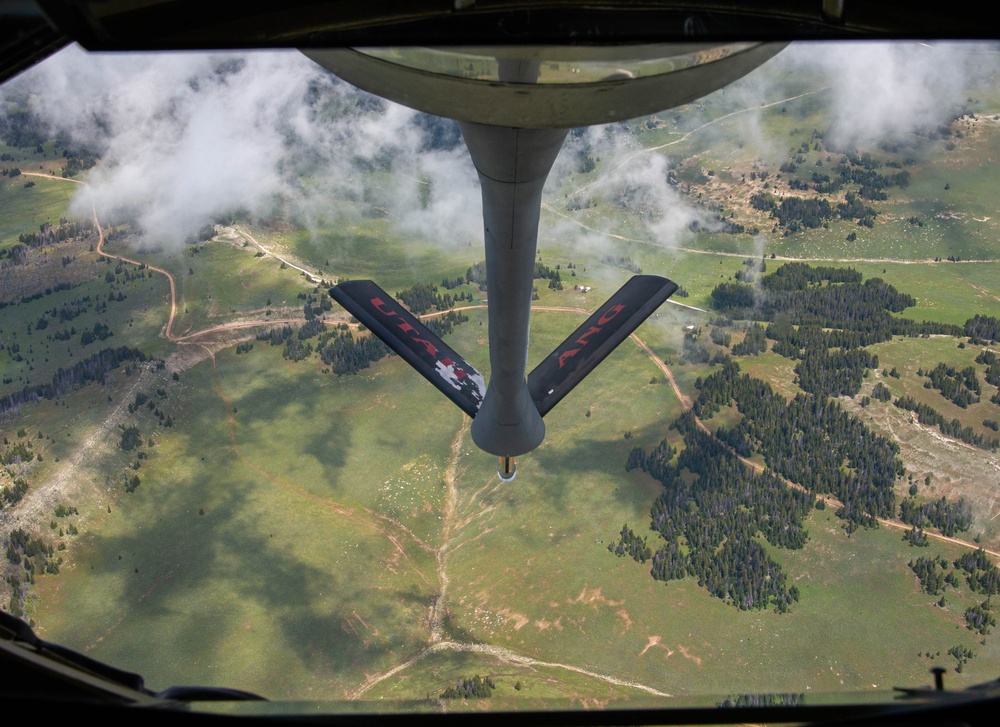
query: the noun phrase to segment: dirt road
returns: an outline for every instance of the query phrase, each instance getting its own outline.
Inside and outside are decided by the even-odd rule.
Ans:
[[[96,205],[91,199],[92,220],[98,235],[98,241],[95,250],[101,256],[135,265],[143,268],[152,270],[165,276],[168,280],[170,292],[170,311],[164,331],[165,337],[169,340],[174,341],[179,340],[172,335],[172,327],[176,314],[176,289],[174,277],[167,271],[159,267],[123,256],[112,254],[102,250],[105,242],[105,234],[97,216]],[[77,184],[86,187],[86,183],[76,179],[59,177],[54,175],[34,172],[21,172],[26,176],[40,177]]]

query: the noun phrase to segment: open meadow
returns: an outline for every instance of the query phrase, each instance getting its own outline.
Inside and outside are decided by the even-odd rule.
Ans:
[[[951,150],[940,140],[915,141],[908,187],[891,187],[871,228],[843,218],[791,233],[749,201],[756,192],[788,194],[790,173],[777,170],[805,144],[799,168],[830,171],[837,156],[814,131],[827,123],[824,90],[804,82],[756,108],[739,88],[614,132],[629,135],[633,158],[614,157],[623,169],[654,153],[671,159],[670,199],[704,224],[656,225],[596,180],[612,171],[610,156],[555,183],[544,199],[538,263],[560,272],[562,289],[538,279],[528,360],[530,370],[635,272],[666,275],[684,287],[547,416],[545,443],[518,461],[518,478],[506,485],[469,435],[469,420],[395,355],[339,376],[320,351],[348,327],[349,315],[328,303],[328,282],[370,277],[389,292],[459,278],[465,316],[444,338],[488,377],[486,292],[463,276],[484,257],[480,244],[405,236],[382,209],[332,211],[309,226],[290,219],[229,219],[196,240],[170,245],[122,226],[99,255],[96,232],[28,251],[27,261],[2,270],[22,287],[37,277],[36,296],[5,289],[0,310],[0,398],[67,377],[61,370],[107,347],[129,347],[132,356],[80,385],[0,412],[5,494],[23,480],[27,492],[0,510],[0,536],[7,545],[18,528],[52,546],[53,552],[33,576],[7,558],[0,605],[29,619],[43,637],[145,676],[148,685],[205,684],[247,689],[273,698],[433,704],[444,690],[476,674],[495,679],[494,709],[645,704],[665,696],[813,693],[928,685],[931,666],[946,666],[949,686],[969,686],[1000,674],[1000,643],[994,633],[967,628],[969,611],[985,600],[951,563],[983,544],[995,562],[1000,548],[1000,455],[947,437],[892,402],[907,395],[989,438],[1000,411],[979,354],[997,347],[954,335],[898,336],[865,347],[880,363],[865,370],[857,396],[835,396],[845,411],[897,446],[904,473],[896,479],[894,517],[850,532],[834,504],[807,510],[802,548],[777,547],[756,532],[753,537],[797,590],[786,614],[773,607],[744,609],[715,595],[694,575],[666,582],[652,579],[649,564],[610,552],[626,525],[655,551],[665,542],[649,521],[664,485],[639,469],[625,470],[634,448],[686,447],[674,424],[699,396],[699,386],[748,334],[749,320],[725,320],[714,308],[713,289],[797,261],[855,269],[914,297],[915,305],[894,316],[961,327],[974,315],[1000,317],[1000,249],[995,240],[998,191],[981,164],[1000,137],[983,100]],[[66,215],[76,183],[23,176],[1,181],[0,248]],[[912,491],[921,503],[966,500],[972,524],[947,539],[928,524],[926,548],[906,543],[898,505]],[[803,394],[796,365],[769,341],[760,355],[732,355],[739,367],[789,400]],[[923,384],[936,364],[974,368],[983,385],[981,400],[963,409]],[[907,564],[921,555],[948,563],[956,582],[931,595]],[[14,161],[57,173],[61,162],[49,144],[39,153],[19,148]],[[710,432],[735,428],[745,414],[728,401],[703,423]],[[299,338],[300,326],[318,314],[322,332]],[[760,470],[766,461],[759,448],[742,459]],[[714,227],[729,219],[757,233]],[[889,401],[876,399],[876,384],[889,388]],[[761,137],[743,135],[751,116]]]

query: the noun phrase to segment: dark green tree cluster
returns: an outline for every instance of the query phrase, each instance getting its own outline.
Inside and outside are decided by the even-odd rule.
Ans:
[[[749,328],[743,341],[734,345],[731,350],[733,355],[756,355],[766,351],[767,346],[764,328],[760,324],[755,322]]]
[[[1000,569],[992,563],[983,549],[979,547],[976,551],[965,553],[953,562],[955,567],[965,572],[967,581],[971,590],[988,596],[1000,594]]]
[[[947,586],[946,579],[946,567],[941,565],[937,558],[924,556],[910,561],[908,565],[915,574],[920,582],[922,591],[930,595],[941,595]]]
[[[533,275],[534,279],[543,279],[549,281],[548,288],[562,290],[562,281],[560,272],[557,265],[557,269],[550,268],[539,261],[536,261]]]
[[[287,340],[291,338],[294,333],[294,331],[290,325],[286,324],[280,328],[277,327],[265,330],[257,334],[256,339],[260,341],[266,341],[272,346],[276,346],[284,344]]]
[[[5,113],[0,116],[0,139],[10,146],[19,148],[28,147],[36,147],[47,140],[49,133],[48,125],[44,120],[28,107],[26,101],[24,103],[5,109]]]
[[[962,673],[964,665],[968,663],[971,659],[975,657],[975,653],[970,649],[962,645],[957,645],[952,647],[948,650],[948,654],[956,659],[956,664],[955,671],[958,673]]]
[[[919,422],[926,425],[936,425],[943,434],[988,451],[996,451],[1000,445],[1000,440],[976,433],[971,426],[963,426],[960,420],[955,418],[948,422],[943,415],[928,405],[917,401],[909,396],[903,396],[894,401],[895,407],[915,412]]]
[[[10,485],[0,489],[0,510],[14,505],[22,499],[27,492],[29,488],[27,481],[22,478],[14,478]]]
[[[727,347],[731,346],[731,335],[722,328],[714,327],[710,331],[710,339],[717,345]]]
[[[648,452],[637,446],[631,450],[626,463],[626,471],[631,471],[635,469],[640,469],[656,479],[662,481],[671,467],[671,463],[677,452],[675,448],[669,445],[664,438],[656,447]]]
[[[976,357],[975,362],[988,366],[984,376],[986,381],[994,386],[1000,387],[1000,357],[993,351],[984,350]]]
[[[449,293],[442,296],[438,292],[438,286],[427,283],[416,283],[412,287],[396,293],[396,298],[405,304],[414,315],[419,315],[432,310],[446,310],[454,306],[455,298]]]
[[[722,435],[730,442],[739,442],[745,451],[760,451],[771,469],[816,494],[833,494],[844,504],[838,515],[848,521],[850,530],[859,525],[875,527],[877,517],[891,518],[895,514],[894,481],[904,471],[898,447],[894,442],[873,432],[860,420],[848,414],[835,400],[809,395],[798,395],[789,403],[765,382],[741,373],[735,363],[729,362],[707,379],[695,382],[700,391],[693,408],[698,416],[711,417],[719,408],[735,402],[744,419]]]
[[[63,559],[54,557],[54,550],[52,546],[40,537],[31,535],[20,528],[15,528],[7,535],[5,552],[7,559],[15,568],[19,567],[23,568],[24,580],[28,583],[33,583],[37,572],[57,574]]]
[[[332,302],[330,297],[303,293],[299,293],[298,298],[305,301],[303,308],[304,317],[309,321],[321,316],[326,312],[332,310]],[[270,298],[267,303],[270,304]]]
[[[878,382],[873,388],[871,396],[876,399],[884,403],[889,401],[891,398],[891,393],[887,386],[882,382]]]
[[[972,519],[971,507],[963,497],[954,502],[950,501],[943,497],[935,501],[921,504],[911,497],[900,501],[900,519],[905,523],[921,528],[927,525],[931,525],[938,528],[943,534],[949,537],[953,536],[959,532],[968,530],[971,525]]]
[[[0,465],[5,466],[13,464],[27,463],[32,461],[36,458],[31,441],[18,441],[3,450],[0,454]],[[5,436],[3,444],[7,445],[7,439]]]
[[[980,402],[981,388],[974,366],[968,366],[961,370],[940,362],[935,368],[925,374],[930,380],[924,384],[924,388],[933,388],[939,391],[943,397],[951,401],[961,408],[966,408],[971,404]]]
[[[437,316],[426,321],[427,328],[440,337],[444,337],[451,334],[455,326],[468,322],[469,317],[460,311],[449,311],[443,315]]]
[[[86,329],[82,332],[80,341],[81,345],[85,346],[96,341],[103,341],[114,335],[109,326],[100,322],[96,322],[92,329]]]
[[[972,343],[977,344],[987,344],[1000,342],[1000,319],[993,317],[978,314],[972,318],[967,320],[964,327],[964,334],[970,338]]]
[[[465,276],[460,276],[453,279],[443,278],[440,284],[440,287],[450,290],[456,289],[462,286],[469,282]]]
[[[780,266],[771,274],[762,279],[761,284],[767,290],[777,292],[799,291],[826,283],[830,284],[847,283],[861,283],[863,278],[861,272],[851,268],[824,266],[814,266],[801,262],[791,262]]]
[[[859,202],[859,199],[882,201],[888,198],[887,190],[894,186],[905,188],[911,183],[911,174],[906,170],[884,173],[878,171],[884,164],[872,159],[869,154],[858,155],[851,153],[840,158],[830,174],[814,171],[808,181],[800,177],[789,179],[789,186],[794,189],[809,189],[811,181],[812,189],[821,194],[833,194],[838,192],[846,185],[858,185],[858,191],[848,191],[843,202],[837,205],[836,214],[843,219],[858,219],[860,224],[870,227],[874,224],[875,211]],[[799,166],[805,162],[805,150],[800,150],[793,160],[781,165],[781,172],[795,174]],[[902,165],[895,163],[896,169]]]
[[[663,581],[678,580],[686,577],[689,573],[689,554],[683,550],[679,541],[675,539],[667,541],[653,554],[650,573],[655,580]]]
[[[58,309],[53,308],[51,314],[54,318],[57,317],[60,322],[68,322],[83,314],[90,308],[91,300],[90,296],[83,296],[61,304]]]
[[[308,320],[297,330],[297,337],[299,341],[303,341],[321,334],[326,329],[324,322],[319,318],[314,317]]]
[[[751,313],[772,321],[779,313],[783,321],[795,325],[808,325],[868,333],[870,337],[866,343],[859,340],[859,345],[887,340],[893,335],[899,320],[890,316],[916,304],[911,296],[900,293],[892,286],[877,278],[871,278],[863,283],[848,282],[823,286],[811,286],[789,291],[772,291],[762,284],[765,294],[759,298],[759,310]],[[718,307],[732,314],[742,313],[737,309],[726,307],[713,291],[712,296]]]
[[[471,678],[465,678],[459,679],[455,687],[450,687],[440,694],[440,699],[456,699],[487,698],[491,697],[493,692],[497,686],[490,676],[483,677],[476,675]]]
[[[615,256],[606,254],[601,257],[601,262],[636,274],[641,274],[642,270],[638,263],[628,256]]]
[[[903,540],[908,543],[912,547],[929,547],[930,543],[928,537],[922,528],[912,527],[904,533]]]
[[[829,396],[834,397],[844,395],[854,397],[859,391],[867,369],[877,368],[879,364],[878,356],[861,348],[847,349],[828,349],[821,346],[806,348],[801,361],[794,370],[798,378],[798,384],[803,390],[817,396]]]
[[[124,429],[119,441],[119,447],[124,451],[128,452],[141,446],[143,442],[140,430],[135,426],[129,426]]]
[[[783,612],[797,596],[797,591],[788,588],[782,570],[755,539],[761,534],[774,546],[800,549],[808,538],[802,521],[812,508],[814,498],[806,492],[789,488],[771,472],[758,473],[743,463],[722,443],[696,426],[689,412],[674,424],[684,435],[685,447],[674,464],[664,466],[662,457],[650,456],[643,458],[639,466],[649,463],[665,489],[651,509],[651,527],[663,537],[665,543],[653,556],[651,575],[658,580],[670,580],[692,575],[714,595],[744,610],[766,608],[771,605]]]
[[[105,276],[106,282],[122,284],[134,281],[146,279],[147,275],[147,267],[144,263],[136,266],[118,261],[113,272],[109,270]],[[106,263],[110,265],[110,258],[102,258]]]
[[[19,242],[30,248],[38,248],[69,240],[87,236],[93,233],[93,226],[91,221],[72,222],[63,218],[58,225],[53,225],[47,222],[39,226],[39,232],[21,233],[18,238]]]
[[[727,316],[739,319],[773,321],[766,335],[778,342],[787,342],[803,349],[803,341],[794,340],[796,326],[812,326],[825,331],[827,347],[858,347],[889,340],[895,335],[922,336],[934,334],[961,335],[961,327],[924,321],[920,323],[892,315],[915,305],[915,300],[876,277],[862,282],[860,273],[848,268],[813,267],[803,263],[789,263],[760,279],[758,286],[729,282],[718,285],[711,293],[713,307]],[[792,347],[787,345],[775,349],[784,355]],[[817,334],[811,334],[811,342]]]
[[[348,330],[341,330],[334,333],[326,340],[322,342],[318,349],[319,355],[324,364],[328,364],[336,375],[355,374],[391,353],[390,349],[379,339],[372,335],[363,335],[356,337]]]
[[[965,614],[967,629],[975,631],[984,636],[991,633],[992,628],[996,626],[996,620],[991,611],[991,605],[988,598],[986,601],[966,609]]]
[[[136,474],[129,474],[127,471],[121,474],[121,483],[126,493],[132,493],[138,488],[141,483],[140,477]]]
[[[158,419],[159,424],[168,427],[173,427],[173,418],[165,414],[158,405],[158,399],[167,399],[166,390],[158,386],[157,393],[157,400],[152,398],[144,392],[138,392],[133,401],[129,404],[128,409],[129,413],[133,413],[140,412],[144,406],[146,410]],[[141,443],[141,439],[137,439],[136,446]]]
[[[54,374],[50,383],[26,386],[21,390],[0,398],[0,415],[16,410],[25,405],[34,403],[41,399],[54,399],[80,388],[91,382],[102,382],[109,372],[128,362],[149,360],[147,356],[137,349],[122,346],[117,348],[108,348],[79,361],[68,369],[61,368]]]
[[[283,358],[295,362],[299,362],[309,357],[313,352],[313,348],[312,344],[297,337],[289,337],[285,342],[285,347],[282,353]]]
[[[800,388],[820,397],[858,394],[868,369],[878,367],[878,357],[863,350],[863,346],[890,339],[895,335],[926,336],[934,333],[961,334],[959,327],[926,322],[918,323],[892,315],[914,304],[914,300],[876,277],[862,282],[861,274],[854,269],[813,266],[802,263],[790,263],[761,278],[757,286],[724,282],[712,291],[713,305],[729,317],[770,320],[764,335],[775,341],[773,350],[780,355],[802,360],[795,368]],[[876,391],[879,401],[885,401],[889,390],[884,386]],[[975,436],[970,430],[963,435]]]
[[[761,191],[753,194],[750,199],[751,205],[757,210],[768,213],[771,218],[777,220],[779,226],[785,228],[786,233],[792,233],[805,228],[815,229],[820,227],[834,217],[834,209],[828,200],[817,197],[810,199],[795,197],[786,197],[779,199],[766,192]]]
[[[839,175],[838,180],[841,184],[859,184],[858,196],[871,200],[881,200],[888,199],[885,190],[894,186],[907,187],[910,182],[910,173],[904,170],[894,174],[885,175],[866,165],[855,165],[851,159],[845,157],[833,170]]]
[[[618,541],[609,543],[608,548],[609,551],[620,557],[628,555],[641,564],[649,560],[652,556],[652,552],[647,542],[648,538],[639,536],[630,529],[626,523],[622,528],[620,532],[620,537]]]
[[[864,336],[856,331],[834,330],[826,330],[816,324],[793,326],[785,321],[769,323],[765,331],[766,337],[775,341],[772,350],[786,358],[801,359],[811,350],[837,348],[856,348],[864,345]]]
[[[64,303],[60,306],[47,311],[43,311],[36,324],[36,328],[43,329],[48,326],[50,317],[52,321],[66,322],[70,321],[89,310],[93,302],[91,296],[86,295]],[[50,293],[71,289],[73,285],[57,286],[53,289],[47,288],[45,293],[38,293],[21,299],[20,303],[28,303]],[[12,304],[17,306],[17,303],[0,303],[0,309]],[[69,336],[61,337],[58,333],[55,337],[61,340],[68,340]],[[72,334],[75,335],[75,328]]]

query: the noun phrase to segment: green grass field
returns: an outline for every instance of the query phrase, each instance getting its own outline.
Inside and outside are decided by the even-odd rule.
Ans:
[[[766,546],[802,595],[789,614],[741,611],[710,595],[691,578],[664,584],[652,580],[647,567],[607,552],[623,523],[658,544],[647,522],[661,485],[624,465],[631,448],[682,443],[670,425],[683,410],[663,371],[629,340],[547,416],[544,445],[518,460],[518,478],[507,485],[497,481],[494,459],[473,446],[466,418],[397,358],[386,358],[355,376],[333,376],[315,356],[294,364],[264,341],[237,355],[234,346],[257,328],[207,344],[167,342],[160,334],[167,317],[166,280],[153,275],[122,287],[128,299],[76,319],[77,330],[104,321],[116,332],[106,344],[133,345],[166,361],[165,369],[113,375],[56,403],[43,402],[0,424],[6,438],[23,426],[46,457],[30,471],[33,493],[61,482],[67,497],[39,501],[36,529],[53,538],[70,520],[48,527],[57,504],[79,507],[80,536],[59,536],[64,564],[59,575],[39,576],[27,609],[43,636],[143,675],[153,688],[192,683],[232,686],[283,699],[360,699],[362,705],[438,707],[433,695],[474,674],[494,674],[499,686],[492,700],[455,709],[585,707],[647,703],[651,696],[635,684],[676,696],[759,692],[806,693],[928,685],[930,666],[955,667],[947,649],[960,644],[977,653],[961,674],[949,673],[949,687],[995,678],[1000,666],[997,636],[980,637],[964,628],[964,610],[978,601],[965,586],[947,591],[945,608],[923,592],[906,563],[921,554],[956,558],[965,548],[935,540],[928,549],[910,548],[891,526],[848,535],[830,508],[808,516],[809,541],[797,552]],[[656,238],[645,221],[602,198],[588,210],[567,212],[565,197],[609,170],[568,178],[546,204],[539,238],[541,261],[561,268],[565,291],[539,286],[538,305],[594,309],[632,274],[604,258],[628,257],[645,272],[667,275],[690,292],[676,301],[705,311],[667,304],[637,331],[690,397],[711,366],[679,363],[686,326],[708,328],[711,289],[740,271],[744,255],[855,259],[865,277],[880,276],[918,300],[903,316],[962,325],[972,314],[1000,314],[1000,263],[926,263],[937,255],[996,260],[991,212],[998,200],[977,160],[1000,131],[984,127],[953,150],[923,148],[906,195],[891,196],[872,232],[847,222],[783,238],[762,226],[760,236],[681,232],[678,245]],[[680,181],[704,187],[703,212],[711,201],[736,209],[726,197],[756,160],[774,167],[826,122],[821,92],[746,114],[746,99],[734,90],[664,116],[659,127],[638,133],[639,143],[669,155]],[[234,236],[168,250],[121,240],[108,248],[165,268],[176,277],[179,299],[173,333],[184,335],[227,323],[301,317],[300,294],[314,291],[303,275]],[[485,256],[479,244],[402,238],[390,219],[353,210],[307,230],[279,224],[246,229],[265,247],[323,277],[371,277],[388,291],[459,276]],[[858,396],[842,405],[900,444],[904,466],[920,480],[920,497],[965,497],[974,505],[974,526],[960,538],[1000,546],[994,509],[997,457],[938,436],[889,403],[860,408]],[[95,279],[77,288],[0,310],[0,340],[32,349],[29,363],[0,352],[1,394],[52,377],[62,350],[27,324],[81,294],[107,297],[106,264],[92,261]],[[971,365],[980,347],[958,348],[954,337],[896,340],[872,346],[883,368],[899,367],[900,380],[871,372],[861,394],[881,381],[983,431],[982,418],[1000,416],[988,399],[963,411],[924,387],[915,370],[940,362]],[[65,211],[72,184],[41,180],[26,190],[17,177],[0,191],[0,246]],[[529,370],[584,320],[582,314],[536,310],[532,319]],[[486,312],[477,308],[448,342],[488,375]],[[738,362],[788,398],[798,393],[790,360],[770,352]],[[160,426],[149,412],[124,409],[135,394],[160,388],[174,427]],[[142,433],[142,461],[117,446],[125,426]],[[140,487],[126,494],[120,477],[140,475]],[[730,407],[709,424],[732,423],[740,414]],[[761,137],[740,135],[753,118]],[[915,213],[926,219],[922,228],[905,221]],[[48,150],[42,166],[59,162]]]
[[[17,242],[20,234],[39,230],[39,226],[47,222],[56,225],[62,216],[67,216],[67,206],[70,199],[77,190],[74,184],[21,174],[23,175],[11,179],[4,176],[0,182],[0,248],[7,248]],[[23,185],[34,182],[33,186],[27,188]]]
[[[426,644],[428,610],[439,585],[433,550],[442,544],[446,492],[443,482],[451,440],[460,433],[461,418],[446,401],[393,358],[354,378],[323,375],[314,362],[290,363],[259,342],[250,354],[220,353],[214,381],[209,360],[187,371],[170,397],[177,433],[163,434],[140,473],[144,483],[133,495],[117,495],[112,513],[71,551],[75,567],[43,580],[35,616],[47,635],[129,668],[142,668],[151,683],[226,683],[271,694],[307,696],[322,688],[342,697],[369,675],[412,657]],[[687,580],[667,586],[652,581],[644,567],[605,550],[623,522],[641,530],[659,486],[643,475],[624,473],[628,449],[657,443],[681,409],[646,354],[629,343],[546,418],[550,433],[543,447],[519,461],[520,474],[513,485],[499,486],[491,462],[461,434],[455,507],[445,553],[449,585],[445,639],[495,645],[544,663],[568,665],[677,694],[854,689],[923,682],[930,660],[915,655],[969,642],[978,653],[961,680],[984,678],[1000,661],[990,639],[985,649],[952,628],[969,597],[950,597],[946,611],[918,592],[905,563],[914,554],[893,530],[857,533],[849,540],[831,514],[814,514],[807,548],[799,552],[773,550],[804,595],[791,614],[740,613]],[[619,699],[632,692],[554,665],[539,684],[534,673],[501,660],[490,673],[508,673],[535,685],[523,697]],[[419,699],[476,669],[467,659],[435,656],[402,679],[384,682],[368,696]],[[537,313],[529,361],[537,360],[579,321],[573,314]],[[454,344],[484,365],[482,311],[454,335]],[[153,627],[177,647],[169,659],[142,633]],[[887,589],[885,599],[865,598],[875,582]],[[58,606],[68,599],[78,605],[73,620]],[[683,382],[704,366],[677,369]]]

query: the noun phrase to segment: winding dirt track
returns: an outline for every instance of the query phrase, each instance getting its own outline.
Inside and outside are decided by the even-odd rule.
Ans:
[[[301,319],[246,321],[226,323],[182,336],[174,336],[172,330],[174,319],[177,313],[177,292],[173,275],[161,268],[120,255],[114,255],[103,250],[105,232],[97,218],[97,209],[92,200],[91,207],[94,223],[98,236],[97,252],[106,257],[153,270],[164,275],[170,284],[170,314],[163,332],[167,339],[176,343],[204,343],[198,339],[208,334],[277,323],[300,323]],[[692,409],[692,400],[680,388],[670,369],[636,333],[629,337],[649,356],[666,378],[685,411]],[[280,260],[289,267],[302,273],[312,282],[318,282],[308,270],[275,254],[264,247],[248,233],[237,228],[237,232],[248,239],[262,251]],[[930,538],[975,550],[980,549],[979,545],[938,533],[924,532]],[[588,315],[592,312],[582,308],[558,306],[532,306],[533,310]],[[25,176],[42,177],[86,186],[86,182],[38,172],[22,172]],[[908,530],[910,526],[896,520],[878,518],[879,523],[897,529]],[[487,308],[486,303],[456,307],[449,310],[460,311]],[[759,472],[764,470],[764,466],[740,456],[743,462]],[[419,317],[425,319],[443,315],[449,311],[436,311]],[[695,417],[698,427],[706,433],[711,433],[699,417]],[[688,133],[692,134],[705,127],[729,117],[734,113],[711,122]],[[839,508],[841,503],[834,498],[827,496],[828,503]],[[985,550],[990,555],[1000,560],[1000,552]],[[683,139],[679,139],[652,149],[658,149],[677,143]],[[798,484],[785,480],[790,487],[801,488]],[[638,154],[630,157],[623,164],[632,160]]]
[[[448,551],[453,547],[451,536],[454,529],[455,505],[455,465],[468,420],[464,418],[454,440],[446,478],[449,490],[446,518],[447,530],[439,547],[434,550],[438,565],[438,594],[430,611],[428,644],[414,656],[383,672],[371,675],[347,694],[350,699],[358,699],[377,684],[407,668],[427,656],[445,650],[489,654],[507,663],[530,666],[542,666],[569,670],[616,685],[637,689],[658,696],[670,695],[645,685],[590,671],[568,664],[545,662],[521,655],[504,648],[481,643],[459,643],[443,639],[442,620],[446,607],[448,580],[446,567]],[[308,495],[252,463],[241,450],[236,439],[231,406],[215,375],[215,357],[205,338],[213,334],[265,325],[301,323],[302,319],[275,319],[251,321],[236,321],[215,326],[181,336],[175,336],[172,330],[177,308],[175,279],[167,270],[126,257],[104,252],[105,233],[98,220],[95,203],[91,199],[92,217],[99,239],[95,249],[102,256],[155,271],[167,277],[170,291],[170,313],[162,334],[172,343],[202,346],[213,361],[213,384],[226,409],[231,445],[239,458],[273,485],[297,495],[316,500],[317,504],[359,523],[363,520],[391,541],[401,559],[427,582],[426,577],[411,563],[406,551],[392,527],[400,525],[369,509],[364,511],[367,516],[334,502]],[[630,337],[645,352],[667,379],[684,410],[692,410],[693,402],[680,388],[670,369],[635,332]],[[309,271],[267,250],[247,232],[236,230],[261,250],[280,260],[289,267],[304,274],[312,282],[320,282]],[[588,316],[592,311],[577,307],[534,306],[534,310]],[[972,549],[980,546],[957,539],[931,533],[926,534],[933,538]],[[27,176],[41,177],[84,185],[82,181],[33,172],[22,172]],[[908,529],[907,524],[879,518],[880,522],[892,528]],[[420,547],[429,551],[433,548],[399,526]],[[456,311],[487,308],[486,303],[452,308]],[[745,464],[761,472],[764,466],[741,457]],[[442,315],[449,311],[440,311],[421,316],[424,320]],[[707,426],[696,416],[697,425],[708,434]],[[992,556],[1000,558],[1000,553],[985,551]],[[801,488],[796,484],[785,480],[790,487]],[[693,306],[679,305],[697,310]]]
[[[635,332],[629,336],[648,356],[668,380],[675,395],[685,411],[693,409],[693,401],[680,388],[670,369],[658,355]],[[989,555],[1000,561],[1000,552],[983,548],[980,545],[938,533],[924,531],[926,535],[933,539],[976,550],[981,548]],[[532,310],[570,313],[588,315],[592,312],[582,308],[547,306],[533,306]],[[909,530],[911,526],[896,520],[876,518],[881,525],[903,530]],[[765,466],[733,452],[743,463],[760,473],[766,470]],[[823,495],[831,506],[838,508],[843,505],[840,501],[829,495]],[[466,306],[451,309],[456,311],[487,308],[485,304]],[[696,416],[695,421],[698,427],[707,434],[712,433],[700,418]],[[801,490],[806,490],[802,486],[782,477],[787,486]],[[427,314],[420,317],[425,319],[443,315],[446,311]]]
[[[438,566],[438,593],[429,617],[429,642],[417,655],[379,674],[371,675],[347,694],[350,699],[357,699],[378,683],[407,668],[424,657],[443,650],[466,652],[487,653],[506,663],[557,668],[582,674],[616,685],[635,689],[659,696],[671,696],[650,686],[587,670],[575,665],[540,661],[503,648],[481,643],[460,643],[443,639],[442,621],[446,608],[448,577],[446,567],[449,552],[456,547],[450,536],[461,525],[454,522],[457,491],[455,484],[456,470],[461,443],[469,421],[465,416],[452,444],[446,480],[449,489],[446,533],[439,548],[433,549],[400,523],[370,509],[363,510],[367,517],[349,507],[311,495],[263,469],[250,460],[240,447],[236,437],[232,406],[217,378],[214,352],[204,337],[217,333],[264,325],[299,323],[301,319],[275,319],[226,323],[182,336],[175,336],[172,331],[177,309],[175,280],[167,270],[103,251],[105,236],[92,199],[91,203],[93,222],[100,238],[95,249],[102,256],[160,272],[168,279],[170,291],[170,315],[162,334],[169,340],[180,345],[197,345],[204,349],[211,360],[213,385],[225,408],[230,441],[233,451],[242,462],[262,476],[268,483],[291,494],[309,499],[318,505],[359,524],[373,528],[387,538],[396,549],[396,561],[403,561],[429,586],[428,578],[412,562],[401,540],[401,533],[409,537],[417,547],[434,551]],[[310,272],[289,261],[274,255],[290,268],[302,272],[311,282],[318,282]],[[86,185],[82,181],[38,173],[23,173],[29,175]],[[584,314],[589,312],[578,308],[539,307],[539,309]],[[273,256],[245,231],[237,230],[260,249]],[[110,418],[97,434],[104,434],[110,430]],[[121,618],[98,641],[102,640],[121,623]],[[429,318],[446,313],[442,310],[422,317]],[[172,572],[165,575],[161,582],[170,580]],[[466,306],[460,310],[486,306]]]
[[[169,340],[174,342],[181,340],[172,335],[172,327],[176,314],[176,287],[174,278],[169,272],[161,268],[126,257],[105,252],[103,248],[105,241],[104,231],[98,220],[95,202],[91,198],[92,219],[98,234],[98,243],[95,249],[98,254],[104,257],[136,265],[142,268],[149,269],[162,274],[168,279],[170,291],[170,310],[168,320],[164,330],[165,337]],[[74,183],[85,187],[89,186],[85,182],[70,178],[65,178],[48,174],[33,172],[21,172],[26,176],[32,176]]]

